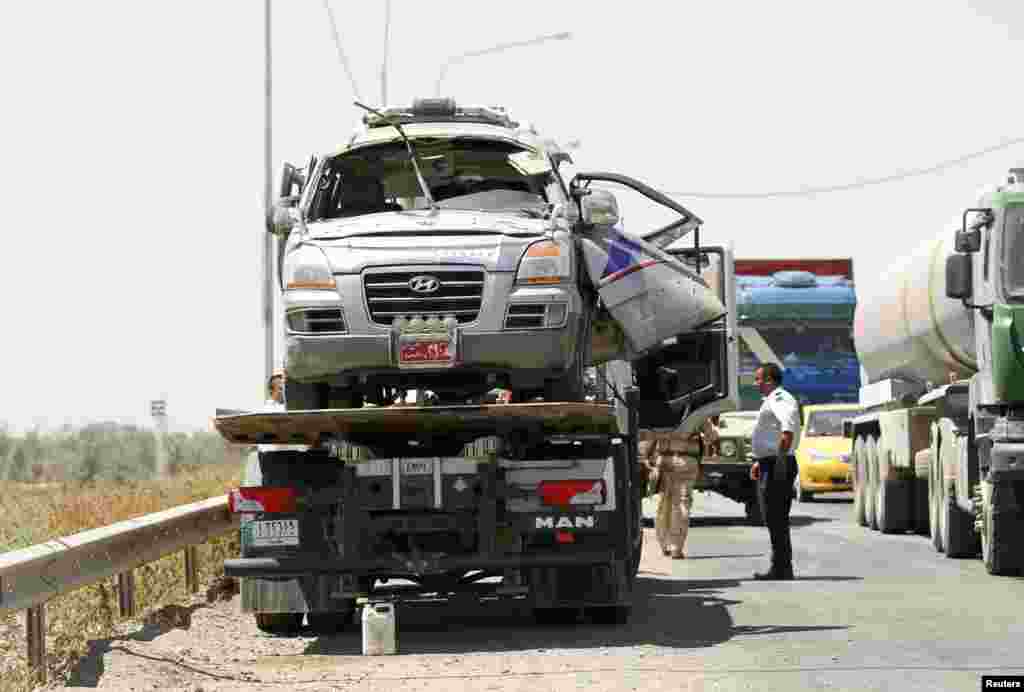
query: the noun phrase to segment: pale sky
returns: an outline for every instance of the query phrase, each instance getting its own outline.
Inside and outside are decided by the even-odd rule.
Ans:
[[[4,316],[0,360],[7,368],[0,418],[16,428],[111,419],[150,424],[148,401],[165,393],[174,426],[203,428],[216,407],[254,407],[262,401],[263,349],[260,295],[263,163],[263,3],[254,0],[0,2],[0,68],[5,95],[0,132],[5,229],[0,280]],[[392,105],[432,94],[441,64],[451,55],[568,30],[574,38],[475,58],[450,68],[442,91],[460,101],[500,105],[561,141],[580,139],[577,168],[625,173],[665,191],[758,192],[837,184],[925,166],[1024,135],[1024,96],[1013,77],[1024,53],[1024,3],[1007,0],[866,0],[856,3],[785,0],[719,3],[519,1],[515,3],[393,0],[387,98]],[[705,239],[732,242],[739,257],[853,256],[859,284],[876,279],[891,260],[945,229],[982,187],[1004,179],[1007,168],[1024,162],[1022,144],[944,172],[872,188],[796,199],[680,200],[705,220]],[[311,152],[333,149],[347,139],[358,119],[349,82],[339,64],[322,0],[274,0],[274,160],[304,164]],[[331,2],[362,99],[379,106],[385,4]],[[647,211],[626,203],[626,229],[644,225]]]

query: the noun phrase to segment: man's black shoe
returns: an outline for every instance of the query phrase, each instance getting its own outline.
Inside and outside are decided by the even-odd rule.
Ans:
[[[769,580],[779,581],[794,580],[794,575],[792,570],[780,570],[770,569],[769,571],[762,573],[754,573],[754,580],[766,581]]]

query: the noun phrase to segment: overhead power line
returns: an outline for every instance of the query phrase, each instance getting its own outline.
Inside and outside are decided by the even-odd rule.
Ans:
[[[327,12],[332,32],[333,38],[338,54],[339,61],[345,71],[350,82],[353,94],[356,100],[362,100],[359,94],[358,88],[350,68],[348,60],[344,52],[338,31],[336,22],[328,0],[324,0],[324,7]]]
[[[799,197],[851,190],[894,182],[905,179],[937,173],[943,170],[966,163],[971,160],[1024,142],[1024,137],[1006,140],[995,145],[923,168],[919,168],[880,177],[863,179],[843,184],[822,186],[808,186],[796,190],[761,192],[663,192],[668,196],[713,199],[761,199],[783,197]]]

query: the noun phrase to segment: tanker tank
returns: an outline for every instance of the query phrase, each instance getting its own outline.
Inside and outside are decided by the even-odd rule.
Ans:
[[[875,282],[860,281],[858,287],[859,296],[854,321],[855,347],[869,384],[891,378],[936,386],[971,376],[977,369],[975,341],[972,314],[960,301],[946,297],[945,259],[954,252],[954,234],[959,226],[959,219],[955,228],[951,226],[893,265]]]

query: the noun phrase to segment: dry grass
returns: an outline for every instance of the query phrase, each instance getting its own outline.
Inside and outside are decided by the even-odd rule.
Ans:
[[[0,552],[6,551],[222,494],[239,483],[240,465],[222,464],[181,469],[179,474],[167,481],[26,484],[0,482]],[[65,677],[88,648],[88,641],[111,636],[118,619],[116,581],[112,580],[81,589],[50,601],[46,609],[47,628],[48,678],[53,681]],[[178,553],[136,569],[136,608],[142,614],[166,604],[186,600],[183,557]],[[24,617],[12,614],[0,617],[0,692],[20,692],[33,688],[25,662]],[[199,546],[200,583],[206,582],[221,574],[224,559],[238,553],[237,535],[233,533]]]

